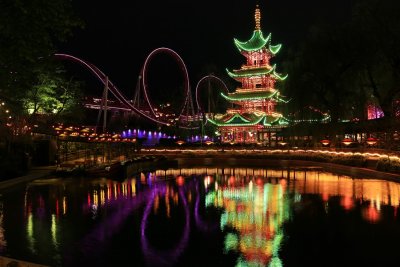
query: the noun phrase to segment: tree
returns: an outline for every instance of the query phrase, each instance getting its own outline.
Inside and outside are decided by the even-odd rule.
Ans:
[[[72,34],[73,29],[82,25],[82,23],[73,13],[70,1],[64,0],[54,0],[50,1],[42,0],[1,0],[0,6],[0,97],[8,100],[18,106],[23,104],[19,101],[26,92],[32,88],[31,86],[35,81],[38,71],[46,64],[43,59],[47,60],[53,53],[57,44],[63,41]]]
[[[364,43],[359,47],[362,52],[360,59],[363,63],[358,71],[363,75],[364,86],[378,101],[387,119],[391,119],[394,115],[392,105],[394,100],[399,97],[400,87],[400,22],[397,15],[400,14],[400,3],[395,0],[388,0],[383,2],[376,0],[358,0],[354,14],[354,27],[357,39]]]
[[[59,119],[64,115],[66,115],[73,110],[80,106],[81,94],[81,83],[65,76],[65,71],[59,67],[52,70],[40,71],[37,75],[37,82],[26,94],[23,99],[23,104],[26,110],[30,115],[31,119],[35,117],[39,114],[45,115],[52,121]]]

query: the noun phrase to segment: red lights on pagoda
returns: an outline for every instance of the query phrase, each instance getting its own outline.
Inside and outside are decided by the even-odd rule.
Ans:
[[[348,146],[352,144],[353,142],[353,140],[349,138],[346,138],[342,140],[342,143],[346,146]]]
[[[329,146],[331,142],[329,141],[331,140],[324,139],[320,141],[323,146]]]
[[[378,140],[378,139],[371,137],[369,138],[367,138],[366,142],[369,146],[373,146],[377,144]]]

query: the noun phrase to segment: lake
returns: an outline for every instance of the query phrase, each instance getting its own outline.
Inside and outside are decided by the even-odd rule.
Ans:
[[[304,167],[274,169],[254,168],[190,167],[141,173],[122,182],[104,178],[75,177],[42,179],[1,191],[0,202],[0,253],[4,256],[51,266],[362,266],[382,266],[397,265],[399,258],[400,222],[399,217],[400,183],[371,179],[354,178],[324,171],[322,168]]]

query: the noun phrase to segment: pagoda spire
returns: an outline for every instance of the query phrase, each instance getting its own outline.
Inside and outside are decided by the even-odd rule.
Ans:
[[[255,14],[255,30],[257,31],[261,30],[261,22],[260,24],[261,18],[261,14],[260,9],[258,4],[256,5]]]

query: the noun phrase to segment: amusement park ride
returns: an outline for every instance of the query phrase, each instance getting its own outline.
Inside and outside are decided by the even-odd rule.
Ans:
[[[106,131],[107,119],[107,112],[112,111],[116,111],[132,113],[150,121],[158,125],[171,126],[186,129],[197,129],[201,127],[201,123],[205,121],[204,116],[205,109],[202,105],[202,101],[200,100],[201,88],[205,81],[214,80],[221,85],[224,91],[228,92],[227,87],[223,81],[217,77],[212,75],[205,76],[197,83],[195,95],[196,99],[196,109],[194,106],[188,72],[185,64],[182,58],[173,49],[162,47],[154,50],[148,55],[141,70],[133,99],[129,99],[109,80],[108,76],[93,64],[74,56],[66,54],[55,54],[55,57],[60,60],[64,60],[79,64],[86,69],[98,79],[104,87],[101,98],[93,98],[85,103],[86,108],[99,110],[98,122],[103,112],[103,131]],[[184,100],[180,107],[175,110],[168,109],[170,112],[165,112],[154,104],[154,100],[150,97],[148,85],[148,69],[152,59],[159,54],[166,54],[172,57],[179,66],[183,76],[183,90]],[[209,106],[207,111],[210,112]]]
[[[129,99],[109,80],[108,76],[93,64],[73,56],[65,54],[55,54],[55,57],[61,60],[67,60],[81,65],[94,75],[103,84],[104,88],[101,98],[93,99],[85,104],[87,108],[99,110],[98,125],[103,112],[103,132],[106,132],[107,120],[107,111],[113,111],[128,112],[152,122],[158,126],[169,126],[184,129],[202,129],[207,122],[217,128],[216,134],[221,136],[221,141],[225,143],[243,143],[274,144],[279,141],[279,133],[292,122],[296,122],[280,114],[276,107],[279,103],[289,103],[281,95],[275,84],[286,79],[287,75],[283,76],[276,71],[276,64],[272,65],[270,61],[280,50],[282,45],[271,45],[271,34],[264,37],[261,28],[261,12],[257,5],[255,12],[255,28],[249,41],[243,42],[235,39],[234,43],[239,51],[246,59],[246,63],[239,69],[231,71],[227,70],[227,74],[241,84],[234,92],[230,92],[224,82],[219,78],[213,75],[205,76],[198,81],[193,96],[186,64],[178,53],[169,48],[163,47],[153,50],[147,57],[140,72],[133,99]],[[150,80],[148,70],[154,58],[162,53],[172,58],[178,66],[183,78],[182,95],[178,91],[182,104],[175,104],[172,109],[167,102],[163,107],[156,105],[156,98],[152,99],[149,84]],[[166,90],[160,94],[169,95],[175,98],[175,102],[179,102],[173,93]]]

